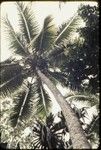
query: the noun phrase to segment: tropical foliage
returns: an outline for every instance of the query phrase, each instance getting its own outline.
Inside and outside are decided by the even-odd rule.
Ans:
[[[61,111],[55,116],[51,113],[45,118],[47,119],[43,120],[33,118],[33,120],[30,124],[26,122],[26,126],[24,126],[22,130],[24,130],[24,128],[28,127],[32,130],[31,131],[28,135],[23,136],[23,133],[18,129],[19,130],[15,137],[15,139],[12,144],[12,147],[18,149],[18,147],[22,149],[28,148],[33,149],[50,149],[50,146],[53,150],[53,148],[58,149],[68,149],[72,148],[72,143],[70,138],[68,129],[66,125],[65,119]],[[98,147],[99,143],[99,114],[93,116],[90,122],[88,123],[86,123],[85,118],[90,119],[89,116],[88,112],[87,114],[87,109],[89,109],[89,106],[88,108],[84,107],[82,107],[78,109],[76,105],[72,102],[71,101],[71,106],[75,112],[81,123],[82,127],[83,127],[87,138],[92,144],[92,145],[96,144]],[[8,140],[10,135],[12,131],[9,131],[9,133],[7,136],[7,131],[8,131],[10,127],[8,128],[6,130],[6,128],[1,131],[2,135],[2,139],[1,148],[4,144],[5,148],[7,148],[7,145],[9,146],[10,141]],[[58,116],[59,121],[57,122],[55,121]],[[6,143],[4,142],[8,142],[8,144]]]
[[[70,49],[68,55],[67,53],[67,57],[68,61],[65,61],[62,65],[62,74],[63,72],[66,73],[67,71],[68,80],[70,87],[74,89],[88,90],[93,93],[99,92],[99,60],[98,62],[99,54],[99,13],[98,6],[92,6],[86,5],[88,6],[82,6],[79,10],[79,14],[83,20],[85,24],[85,26],[81,28],[78,29],[78,32],[80,36],[73,42],[71,44],[69,47]],[[68,43],[67,46],[68,48]]]
[[[77,12],[66,24],[65,24],[58,30],[53,22],[52,16],[47,16],[44,21],[41,31],[40,32],[38,24],[36,21],[33,12],[29,6],[21,2],[16,2],[18,12],[19,20],[19,30],[17,33],[14,29],[12,25],[7,17],[3,19],[7,35],[7,39],[9,40],[9,49],[13,52],[13,56],[1,63],[0,85],[1,97],[2,101],[6,97],[11,97],[13,101],[10,109],[5,110],[9,116],[7,123],[10,121],[11,126],[13,127],[10,132],[14,136],[9,140],[7,142],[9,146],[10,143],[10,147],[15,142],[16,148],[20,149],[21,142],[18,137],[21,136],[21,130],[24,130],[25,125],[32,126],[33,132],[32,141],[30,146],[35,148],[48,149],[55,148],[59,149],[64,148],[68,148],[72,147],[72,143],[70,139],[66,142],[63,138],[68,130],[65,120],[63,115],[61,115],[61,122],[57,123],[54,123],[54,116],[50,114],[51,104],[51,99],[46,89],[42,80],[39,75],[38,70],[39,70],[56,84],[58,82],[65,86],[75,87],[81,90],[81,84],[85,77],[89,77],[91,71],[96,82],[90,82],[89,87],[93,87],[92,83],[98,83],[98,62],[96,62],[97,66],[95,70],[93,69],[89,70],[90,66],[95,68],[95,63],[88,61],[91,55],[91,60],[92,60],[98,57],[98,38],[93,39],[96,46],[91,49],[92,38],[89,38],[89,34],[83,34],[86,32],[94,33],[94,37],[98,37],[98,32],[95,33],[93,29],[97,28],[96,30],[98,31],[98,12],[97,7],[83,6],[79,11],[79,16]],[[91,105],[97,105],[98,109],[98,101],[94,101],[99,98],[89,97],[85,95],[81,95],[68,95],[67,99],[71,104],[70,100],[79,100],[79,101],[87,99],[93,104]],[[82,17],[86,23],[86,27],[79,30],[79,34],[83,37],[83,41],[81,44],[77,39],[75,43],[71,42],[71,38],[75,32],[76,32]],[[98,136],[98,131],[95,130],[96,121],[98,125],[98,116],[93,118],[92,122],[93,126],[88,125],[85,131],[89,139],[91,139],[91,132],[94,131]],[[73,107],[75,113],[79,119],[84,118],[85,116],[85,109],[78,110],[76,107]],[[89,63],[89,67],[86,73],[84,71]],[[86,52],[87,57],[84,59],[84,52]],[[89,24],[93,18],[94,24]],[[94,87],[94,91],[99,88],[97,84],[97,87]],[[3,116],[5,112],[1,111],[1,116]],[[86,16],[89,9],[89,17]],[[82,126],[85,122],[80,121]],[[92,31],[90,30],[90,26],[92,26]],[[79,71],[77,66],[81,67]],[[57,71],[57,66],[60,71]],[[88,56],[88,49],[90,54]],[[81,59],[86,60],[85,61],[79,60]],[[41,119],[36,119],[38,117]],[[8,125],[9,129],[11,127]],[[85,47],[87,48],[85,51]],[[87,65],[85,62],[87,61]]]
[[[61,120],[57,123],[54,123],[54,117],[51,113],[46,119],[45,123],[39,120],[36,121],[36,123],[34,123],[33,132],[34,137],[33,144],[34,148],[39,149],[58,149],[63,148],[61,149],[65,148],[65,142],[63,138],[63,134],[66,134],[66,129],[68,132],[68,130],[65,124],[65,120],[63,116],[58,116],[62,118],[59,118],[63,120]]]

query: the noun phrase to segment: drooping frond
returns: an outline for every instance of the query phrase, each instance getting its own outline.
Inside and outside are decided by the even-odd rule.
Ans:
[[[11,124],[14,128],[19,122],[20,121],[24,119],[28,119],[28,118],[32,111],[32,95],[33,97],[32,92],[32,87],[30,86],[25,89],[22,89],[22,91],[20,91],[15,95],[14,100],[15,105],[13,109],[13,113],[12,113],[10,118],[11,122]]]
[[[58,43],[63,42],[64,39],[66,39],[70,38],[71,34],[73,36],[72,32],[73,34],[75,30],[76,31],[78,26],[80,23],[80,18],[76,13],[70,20],[60,33],[55,40],[55,44],[60,44]]]
[[[22,68],[19,64],[11,64],[13,65],[9,64],[8,66],[3,66],[5,67],[1,69],[0,80],[1,80],[1,84],[8,81],[9,79],[18,74],[21,72]],[[2,65],[1,64],[1,66],[2,66]],[[10,67],[10,65],[11,65],[11,66]]]
[[[11,57],[10,57],[4,61],[0,62],[0,68],[1,72],[3,68],[4,69],[6,67],[11,65],[11,66],[15,64],[16,64],[15,61],[16,60]]]
[[[97,115],[93,115],[92,121],[91,121],[89,125],[88,123],[87,129],[86,129],[88,133],[89,134],[93,132],[97,133],[99,135],[100,126],[98,125],[100,125],[99,114]]]
[[[83,101],[84,103],[84,101],[88,102],[88,105],[89,103],[91,107],[95,105],[98,105],[99,103],[99,98],[96,96],[92,94],[90,95],[91,94],[87,95],[79,94],[79,93],[77,94],[71,95],[71,94],[66,97],[67,102],[68,101],[73,101],[71,100],[78,101]]]
[[[38,34],[38,25],[36,21],[35,20],[34,14],[33,13],[30,7],[26,6],[21,2],[16,2],[18,11],[19,13],[19,23],[21,32],[25,39],[26,43],[26,44],[30,43],[33,38]]]
[[[91,121],[87,126],[85,129],[85,131],[87,135],[87,139],[91,141],[89,142],[92,143],[94,144],[94,143],[98,145],[99,147],[100,142],[99,144],[100,136],[100,126],[99,113],[98,115],[94,115]]]
[[[24,47],[23,43],[21,39],[21,35],[15,32],[8,18],[7,17],[4,19],[4,23],[7,35],[6,37],[9,41],[10,45],[10,47],[12,50],[13,51],[17,54],[24,55],[24,57],[27,53],[26,49],[25,51],[25,45]]]
[[[50,105],[51,107],[51,102],[50,98],[48,94],[44,88],[42,84],[42,83],[39,78],[38,78],[36,82],[35,89],[37,95],[36,96],[36,102],[37,114],[38,114],[42,117],[48,116],[46,115],[49,113]]]
[[[10,64],[8,63],[13,63],[15,59],[11,57],[10,57],[4,61],[0,62],[0,66],[4,64],[8,64],[6,63]]]
[[[45,18],[42,30],[41,31],[41,32],[34,42],[33,44],[35,44],[36,50],[39,51],[40,54],[44,51],[49,49],[52,45],[55,39],[56,35],[56,28],[54,24],[53,23],[53,18],[50,16],[49,16]]]
[[[4,67],[1,69],[0,78],[0,91],[2,96],[6,96],[13,92],[15,90],[22,84],[23,80],[23,72],[22,67],[18,64],[11,64],[13,65],[8,66],[10,65]]]

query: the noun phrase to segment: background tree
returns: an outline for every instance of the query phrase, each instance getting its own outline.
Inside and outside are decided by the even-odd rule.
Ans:
[[[85,26],[79,29],[78,30],[80,38],[75,39],[75,41],[71,43],[70,48],[69,52],[68,50],[67,59],[69,61],[65,61],[65,62],[62,66],[62,72],[67,72],[67,76],[70,87],[76,89],[74,88],[81,89],[87,89],[92,92],[94,93],[99,92],[99,60],[98,62],[99,56],[99,10],[98,6],[91,6],[87,5],[85,6],[81,6],[81,8],[79,10],[79,14],[83,20],[85,24]],[[68,49],[68,45],[67,43],[67,47]],[[89,81],[87,82],[84,81]]]

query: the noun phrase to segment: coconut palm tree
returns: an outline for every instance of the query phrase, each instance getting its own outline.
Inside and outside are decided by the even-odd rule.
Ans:
[[[1,86],[0,84],[1,95],[5,97],[12,93],[14,94],[13,97],[15,105],[10,117],[12,124],[14,128],[24,120],[28,118],[31,113],[41,113],[42,115],[47,114],[50,106],[50,99],[48,95],[45,90],[43,85],[46,84],[53,94],[59,104],[61,108],[67,124],[70,134],[73,145],[73,148],[91,148],[87,140],[80,123],[76,115],[70,106],[65,100],[62,95],[50,79],[50,69],[49,71],[50,65],[50,55],[52,50],[52,46],[60,47],[60,42],[64,40],[68,36],[68,38],[74,29],[73,25],[77,25],[77,14],[72,18],[68,24],[61,33],[57,37],[57,31],[52,21],[52,17],[50,16],[46,17],[44,21],[42,30],[39,33],[38,27],[30,7],[27,6],[20,2],[16,2],[19,18],[19,32],[15,32],[15,31],[7,16],[4,20],[5,27],[7,31],[7,37],[10,41],[10,48],[14,53],[15,59],[9,59],[1,64]],[[64,80],[64,76],[60,73],[59,73]],[[29,81],[28,77],[31,77],[31,81]],[[21,56],[20,58],[17,56]]]

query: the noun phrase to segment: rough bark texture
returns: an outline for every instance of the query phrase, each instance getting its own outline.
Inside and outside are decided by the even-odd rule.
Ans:
[[[37,72],[42,81],[46,84],[53,94],[55,98],[60,106],[66,121],[69,131],[73,146],[74,149],[91,149],[91,147],[87,139],[80,123],[79,120],[74,112],[70,106],[65,100],[62,95],[56,87],[50,80],[50,79],[47,78],[46,75],[45,75],[39,70],[37,70]]]

